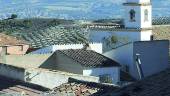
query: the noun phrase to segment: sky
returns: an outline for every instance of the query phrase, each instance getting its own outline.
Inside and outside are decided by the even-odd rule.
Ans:
[[[124,8],[122,4],[126,0],[0,0],[0,5],[1,3],[0,10],[0,18],[6,18],[10,16],[12,14],[17,14],[19,18],[28,18],[35,17],[52,18],[71,19],[96,19],[115,18],[123,18]],[[170,0],[152,0],[153,8],[153,17],[170,16],[170,10],[169,6],[170,4]]]

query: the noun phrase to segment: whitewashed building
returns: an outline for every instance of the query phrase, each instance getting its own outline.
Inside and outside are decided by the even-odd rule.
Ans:
[[[152,41],[153,37],[152,32],[152,8],[150,0],[127,0],[123,5],[125,6],[124,23],[125,25],[109,29],[105,29],[103,28],[91,31],[89,37],[90,41],[95,42],[101,42],[103,43],[96,43],[88,44],[88,46],[84,44],[77,44],[59,45],[55,45],[51,46],[32,52],[32,54],[52,53],[56,51],[57,53],[57,66],[58,70],[61,70],[89,76],[97,76],[109,74],[113,82],[120,82],[119,77],[120,79],[119,73],[120,71],[118,66],[107,66],[108,63],[103,63],[103,58],[98,58],[97,56],[106,58],[106,56],[122,65],[122,70],[128,73],[135,78],[138,79],[149,76],[164,70],[169,67],[168,63],[169,41]],[[118,40],[118,46],[112,47],[111,42],[102,42],[107,38],[111,38],[112,36],[116,36]],[[106,64],[101,66],[95,67],[101,64]],[[86,65],[90,65],[92,67],[87,67]],[[96,54],[95,57],[92,56]],[[60,53],[65,55],[58,54]],[[105,56],[100,55],[104,54]],[[85,48],[86,50],[82,50]]]
[[[140,64],[139,65],[141,66],[141,70],[144,77],[143,78],[160,72],[170,67],[169,64],[169,41],[167,40],[161,40],[157,41],[139,41],[133,42],[126,44],[123,45],[111,50],[111,51],[106,52],[102,55],[104,55],[116,61],[122,65],[121,70],[128,73],[133,77],[137,79],[141,79],[139,75],[140,74],[138,68],[138,60]]]
[[[111,42],[111,41],[103,43],[104,47],[103,48],[103,54],[108,57],[118,62],[122,65],[122,70],[127,72],[132,76],[137,79],[141,79],[141,75],[140,77],[141,72],[138,71],[142,71],[142,74],[145,77],[152,75],[161,71],[164,70],[169,67],[168,63],[169,43],[168,41],[151,41],[153,40],[152,29],[152,9],[151,0],[125,0],[127,1],[123,4],[125,9],[125,13],[123,17],[123,26],[119,26],[114,28],[105,28],[93,29],[90,34],[90,37],[91,41],[100,42],[106,41],[108,37],[109,39],[113,36],[117,37],[117,42],[113,44],[108,44],[113,42]],[[140,68],[138,68],[137,63],[141,63],[139,64]],[[112,45],[119,45],[113,47]],[[135,59],[138,58],[138,60]]]
[[[55,52],[56,56],[56,68],[57,70],[69,72],[77,74],[81,74],[85,76],[92,76],[99,77],[101,82],[104,83],[109,83],[118,84],[116,83],[120,82],[120,64],[113,60],[103,55],[91,50],[77,49],[71,49],[69,50],[58,50]]]
[[[56,50],[60,50],[75,49],[82,49],[86,47],[88,50],[92,50],[98,53],[102,54],[103,52],[103,48],[102,43],[89,43],[88,45],[84,43],[85,44],[81,43],[83,44],[67,44],[53,45],[43,48],[39,49],[35,51],[31,52],[31,54],[41,54],[52,53],[56,51]]]
[[[101,30],[97,28],[92,30],[89,37],[91,41],[99,42],[103,42],[104,39],[114,35],[115,36],[119,39],[122,38],[126,39],[124,40],[125,42],[142,41],[146,41],[151,40],[153,36],[152,35],[152,10],[151,1],[149,0],[126,0],[126,3],[123,4],[125,9],[123,21],[123,26],[119,26],[117,29],[117,27],[109,29],[110,28],[100,28],[103,30]],[[122,40],[121,41],[123,44]]]

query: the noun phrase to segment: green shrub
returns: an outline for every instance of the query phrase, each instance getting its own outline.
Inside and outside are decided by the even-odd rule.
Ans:
[[[111,38],[111,43],[117,43],[118,42],[118,38],[117,37],[113,35]]]

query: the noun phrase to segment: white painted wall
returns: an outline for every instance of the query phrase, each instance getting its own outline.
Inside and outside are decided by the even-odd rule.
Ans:
[[[151,28],[152,26],[152,6],[151,5],[149,6],[141,6],[140,11],[141,9],[141,28]],[[145,18],[145,13],[144,12],[147,8],[148,12],[148,21],[145,21],[144,16]]]
[[[141,12],[140,8],[141,10],[140,6],[125,6],[124,20],[125,26],[125,27],[130,28],[141,28]],[[129,13],[132,8],[134,10],[136,14],[135,15],[135,19],[136,21],[135,22],[131,22]]]
[[[143,32],[139,31],[134,32],[136,31],[106,31],[98,30],[94,31],[95,30],[91,31],[90,35],[89,37],[91,41],[96,42],[104,42],[104,38],[107,38],[114,35],[114,36],[118,37],[118,41],[121,41],[122,43],[123,44],[128,42],[137,41],[143,41],[150,40],[150,38],[152,34],[152,30],[142,31]],[[105,48],[104,44],[103,47],[103,48]],[[104,50],[106,49],[104,49],[102,49]]]
[[[152,34],[153,36],[152,31],[153,30],[145,30],[147,31],[142,31],[141,34],[141,40],[139,41],[150,41],[151,39]]]
[[[44,54],[54,52],[57,50],[61,50],[74,49],[82,49],[84,44],[65,44],[63,45],[54,45],[44,48],[37,50],[31,53],[32,54]],[[89,46],[89,48],[87,49],[92,50],[98,53],[102,53],[103,51],[102,43],[90,43]]]
[[[129,42],[134,41],[140,41],[140,32],[127,32],[123,31],[125,32],[114,32],[117,37],[122,37],[127,38]]]
[[[152,0],[127,0],[127,2],[131,2],[138,3],[147,3],[151,1]]]
[[[125,21],[125,27],[130,28],[151,28],[152,26],[152,7],[150,6],[125,6],[125,11],[126,9],[125,14],[124,18],[125,17],[124,19]],[[135,19],[136,21],[135,22],[131,22],[129,13],[131,9],[135,10],[136,14]],[[148,21],[144,21],[144,15],[145,17],[144,10],[147,9],[148,11]]]
[[[141,54],[140,58],[142,63],[142,67],[144,74],[146,77],[160,72],[160,71],[164,70],[169,67],[168,60],[169,56],[168,55],[169,50],[168,52],[169,45],[168,41],[143,41],[139,42],[136,42],[129,44],[123,46],[112,50],[108,52],[102,54],[116,61],[122,65],[128,65],[129,67],[129,72],[134,78],[139,79],[139,76],[137,72],[136,64],[135,60],[136,56],[136,54]]]
[[[104,75],[108,74],[111,75],[113,83],[115,84],[119,82],[120,80],[120,68],[118,67],[108,67],[104,68],[94,68],[84,69],[83,71],[83,75],[86,76],[94,76],[98,77],[100,75]]]
[[[53,49],[52,49],[54,53],[56,50],[61,50],[74,49],[82,49],[84,46],[84,44],[69,44],[65,45],[53,45]],[[90,43],[89,46],[90,50],[92,50],[98,53],[102,53],[102,43]]]
[[[112,59],[116,61],[122,65],[122,69],[125,65],[127,65],[129,66],[129,70],[132,75],[134,71],[133,72],[134,68],[134,64],[133,53],[133,43],[131,43],[126,45],[125,45],[121,47],[114,49],[105,53],[103,53],[103,55]]]

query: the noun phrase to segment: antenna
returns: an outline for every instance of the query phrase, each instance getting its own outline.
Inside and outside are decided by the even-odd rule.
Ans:
[[[143,71],[141,66],[142,64],[140,58],[139,59],[140,54],[137,53],[136,56],[136,65],[137,69],[140,79],[140,80],[144,78],[144,76]]]

